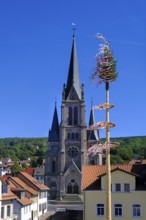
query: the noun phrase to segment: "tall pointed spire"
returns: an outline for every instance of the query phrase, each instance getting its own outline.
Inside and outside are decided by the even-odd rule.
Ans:
[[[73,85],[74,87],[76,92],[80,100],[81,98],[81,89],[79,73],[78,64],[77,54],[76,47],[75,34],[73,34],[73,39],[71,55],[70,62],[69,70],[68,75],[66,90],[66,97],[64,98],[67,98],[70,91],[72,87]]]
[[[89,130],[88,139],[88,140],[93,141],[98,141],[99,139],[99,132],[96,130],[91,130],[90,132]],[[94,113],[92,109],[91,108],[89,122],[89,126],[94,125],[95,124]]]
[[[52,124],[51,130],[49,132],[49,141],[55,141],[53,142],[59,141],[59,126],[58,117],[56,105],[56,101],[55,103],[55,106],[53,119]]]

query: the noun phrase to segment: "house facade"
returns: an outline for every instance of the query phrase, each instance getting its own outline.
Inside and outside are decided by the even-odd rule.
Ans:
[[[15,194],[10,190],[10,186],[8,184],[3,177],[2,179],[1,177],[0,186],[1,184],[0,203],[0,219],[3,220],[7,219],[8,220],[13,220],[14,218],[14,202],[16,199],[17,198]]]
[[[10,184],[13,191],[14,191],[16,195],[18,190],[20,187],[22,191],[23,188],[23,192],[25,189],[25,194],[28,199],[27,200],[25,198],[25,204],[23,208],[23,198],[18,204],[18,201],[15,202],[15,207],[14,205],[15,211],[14,213],[16,213],[21,216],[21,215],[23,212],[26,220],[27,218],[30,214],[31,211],[31,218],[34,220],[38,220],[39,214],[38,208],[39,198],[39,194],[38,192],[34,190],[21,180],[20,178],[16,177],[9,177],[8,180],[8,182],[12,184]],[[26,204],[26,200],[28,202],[29,204]],[[31,200],[31,205],[30,203]],[[20,211],[21,210],[23,211]]]
[[[38,197],[36,198],[39,198],[32,201],[35,203],[35,207],[37,202],[37,205],[38,219],[39,219],[41,215],[45,214],[47,211],[47,201],[49,188],[43,184],[41,183],[33,177],[28,174],[24,172],[20,172],[20,174],[19,172],[17,176],[21,179],[20,180],[24,182],[27,186],[31,187],[33,190],[38,192]]]
[[[112,219],[115,220],[120,219],[124,220],[141,219],[143,220],[146,219],[145,199],[146,197],[146,177],[145,173],[146,169],[146,165],[112,165],[111,168],[111,193],[112,215]],[[84,220],[102,219],[106,220],[106,169],[103,165],[101,166],[84,166],[83,171],[82,188],[84,192]]]

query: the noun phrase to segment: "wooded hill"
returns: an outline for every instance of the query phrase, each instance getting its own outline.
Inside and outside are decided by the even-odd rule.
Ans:
[[[34,162],[39,159],[44,159],[46,154],[47,146],[47,138],[45,137],[43,138],[1,138],[0,141],[0,157],[8,157],[12,159],[14,161],[21,161],[26,159],[29,158]],[[146,159],[146,136],[136,136],[134,137],[129,137],[111,138],[111,141],[115,141],[120,143],[120,146],[116,148],[111,149],[111,163],[114,164],[122,164],[127,163],[134,158],[139,159]]]

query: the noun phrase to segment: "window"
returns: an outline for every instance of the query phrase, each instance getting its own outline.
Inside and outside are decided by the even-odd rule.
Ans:
[[[5,181],[2,185],[2,192],[3,194],[7,194],[8,192],[8,187],[6,182]]]
[[[68,121],[69,125],[72,125],[72,107],[69,107],[69,123]]]
[[[52,187],[56,187],[56,182],[54,181],[52,181],[51,185]]]
[[[78,148],[75,146],[71,146],[73,147],[69,147],[68,150],[68,155],[73,158],[75,158],[78,154]]]
[[[75,137],[77,141],[79,138],[79,133],[77,133],[74,135],[77,137]]]
[[[40,203],[39,206],[39,211],[43,210],[40,208],[42,208]]]
[[[126,192],[130,192],[130,184],[129,183],[125,183],[124,186],[124,191]]]
[[[134,204],[133,207],[133,217],[140,217],[141,215],[141,205],[137,204]]]
[[[116,192],[120,192],[121,190],[121,184],[117,183],[116,185],[115,183],[115,190]]]
[[[71,139],[71,136],[69,132],[67,135],[67,139]]]
[[[75,136],[73,132],[72,135],[72,140],[74,140]]]
[[[21,199],[24,199],[25,197],[25,192],[21,192]]]
[[[77,107],[74,107],[74,125],[77,125],[78,121],[78,111]]]
[[[53,158],[52,161],[52,172],[55,173],[56,171],[56,158]]]
[[[104,214],[104,204],[97,204],[97,216],[103,216]]]
[[[4,218],[4,207],[1,207],[1,218]]]
[[[10,206],[7,206],[7,217],[10,217]]]
[[[114,212],[115,216],[122,216],[122,205],[120,204],[115,204],[114,207]]]

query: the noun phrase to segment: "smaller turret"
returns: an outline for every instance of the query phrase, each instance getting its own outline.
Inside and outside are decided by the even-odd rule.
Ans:
[[[51,130],[49,130],[49,134],[48,141],[51,142],[58,142],[59,140],[59,126],[58,117],[56,105],[56,101],[55,104],[55,106],[53,119],[52,124]]]

